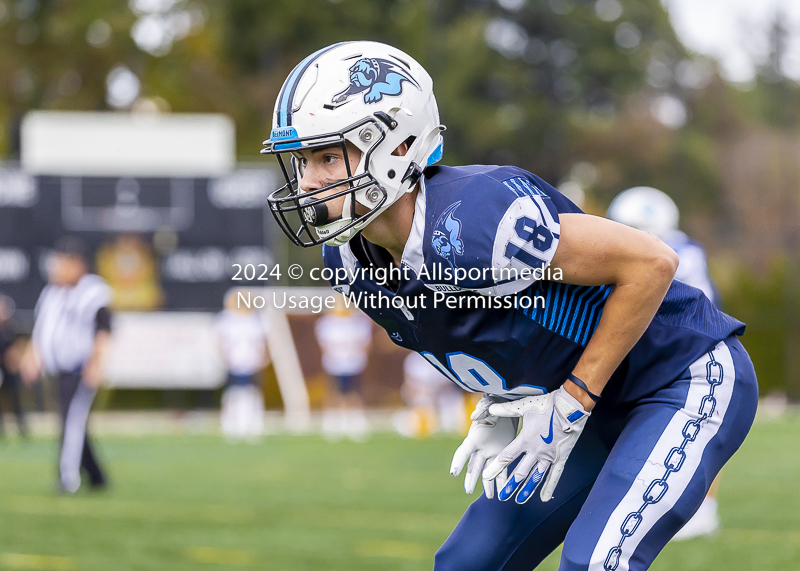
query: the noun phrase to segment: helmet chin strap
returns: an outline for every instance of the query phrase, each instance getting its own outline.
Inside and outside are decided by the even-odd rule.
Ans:
[[[357,227],[354,227],[338,235],[330,240],[326,241],[325,240],[325,244],[331,246],[340,246],[345,244],[355,236],[361,229]]]
[[[317,228],[317,233],[320,238],[320,229],[323,233],[334,233],[352,222],[351,212],[352,198],[352,194],[347,194],[344,198],[342,215],[334,221],[330,223],[322,225]],[[324,242],[328,245],[335,246],[342,245],[354,237],[357,232],[364,226],[360,224]]]
[[[340,246],[348,242],[370,222],[391,205],[384,205],[384,206],[369,213],[366,218],[348,230],[330,239],[325,241],[325,244],[332,246]],[[342,217],[330,224],[320,227],[323,231],[328,230],[335,232],[341,228],[351,223],[353,218],[350,215],[351,196],[349,193],[345,198],[343,213]]]

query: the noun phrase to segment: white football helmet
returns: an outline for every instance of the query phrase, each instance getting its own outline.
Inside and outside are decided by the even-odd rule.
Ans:
[[[607,217],[610,219],[644,231],[650,232],[663,239],[673,232],[678,229],[679,211],[673,200],[665,193],[654,188],[641,186],[627,189],[616,196],[608,208]]]
[[[346,243],[373,219],[415,186],[425,168],[442,158],[442,131],[431,78],[418,62],[400,50],[378,42],[357,41],[340,43],[322,49],[307,57],[290,74],[277,97],[271,134],[261,153],[276,155],[287,183],[268,197],[269,207],[283,231],[296,245],[313,246],[323,242],[336,246]],[[346,154],[345,141],[354,144],[362,153],[359,164],[354,168],[346,161],[348,178],[322,188],[304,192],[297,185],[302,175],[295,160],[285,161],[283,156],[299,149],[309,149],[340,145]],[[326,202],[345,195],[342,217],[329,221]],[[404,157],[391,154],[404,142],[410,145]],[[356,215],[356,202],[370,209],[366,214]],[[314,198],[340,186],[345,189],[323,198]]]

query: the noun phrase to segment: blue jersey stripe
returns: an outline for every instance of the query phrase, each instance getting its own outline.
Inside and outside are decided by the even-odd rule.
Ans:
[[[286,127],[291,125],[291,107],[295,92],[300,79],[308,67],[320,56],[324,53],[338,46],[349,42],[341,42],[321,49],[308,56],[297,65],[290,74],[285,83],[279,96],[279,105],[277,117],[277,127]]]
[[[580,342],[583,346],[588,342],[589,336],[594,333],[601,316],[605,301],[611,291],[611,286],[601,286],[600,291],[600,297],[593,301],[588,319],[586,322],[586,328]]]
[[[574,312],[572,321],[568,332],[567,333],[567,337],[571,337],[575,330],[575,326],[578,321],[578,316],[577,312]],[[579,294],[578,301],[579,306],[582,304],[586,296],[592,292],[592,288],[588,287],[584,287],[584,291]]]
[[[547,196],[545,193],[529,180],[523,177],[515,177],[504,181],[502,183],[519,197],[532,196]]]
[[[568,326],[573,316],[571,312],[575,298],[582,288],[580,285],[579,287],[570,289],[565,296],[565,302],[562,308],[563,319],[559,318],[559,330],[565,334]]]
[[[522,311],[522,313],[545,328],[583,346],[587,344],[599,321],[605,301],[612,290],[611,286],[584,286],[555,282],[540,282],[539,286],[546,291],[534,292],[535,285],[516,295],[543,295],[545,299],[544,307],[531,307]]]
[[[536,185],[529,180],[525,178],[520,177],[521,184],[529,190],[533,194],[541,196],[547,196],[545,192]]]
[[[565,305],[564,310],[564,320],[559,322],[560,330],[567,334],[567,329],[574,317],[572,310],[575,299],[581,292],[584,286],[580,286],[569,291],[568,301]]]
[[[518,197],[524,197],[525,195],[522,191],[515,183],[513,179],[508,180],[502,183],[507,187]]]
[[[554,283],[554,305],[551,309],[550,319],[548,325],[548,329],[555,331],[556,329],[556,324],[555,322],[558,311],[562,306],[562,299],[563,288],[560,286],[564,285],[560,283]]]
[[[549,211],[552,218],[558,220],[558,212],[549,195],[536,185],[535,183],[524,177],[515,177],[503,181],[503,184],[513,192],[518,198],[539,196],[548,199],[543,201],[544,204]],[[538,201],[533,201],[539,208]],[[542,219],[545,220],[544,216]]]
[[[531,318],[541,324],[545,324],[548,319],[553,306],[552,300],[553,296],[553,288],[546,288],[545,304],[538,316],[540,319],[536,319],[537,315],[535,314],[531,315]]]
[[[589,323],[591,323],[594,312],[595,303],[602,298],[603,293],[601,288],[597,288],[593,292],[584,305],[577,331],[576,330],[575,338],[584,343],[589,332]]]
[[[555,320],[560,303],[560,296],[561,292],[559,287],[553,287],[553,302],[552,306],[548,308],[549,314],[549,318],[547,322],[547,326],[549,330],[554,330]]]

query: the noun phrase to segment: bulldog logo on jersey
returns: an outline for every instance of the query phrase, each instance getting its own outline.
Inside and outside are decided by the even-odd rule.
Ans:
[[[464,251],[464,246],[463,242],[460,238],[462,224],[460,220],[454,217],[454,212],[462,202],[459,201],[446,208],[437,220],[434,229],[432,240],[432,247],[436,253],[447,261],[451,268],[455,269],[456,265],[456,255],[463,255]]]
[[[384,96],[397,96],[401,94],[404,82],[408,82],[421,89],[418,83],[398,65],[386,59],[374,58],[362,58],[349,68],[350,74],[350,83],[347,88],[333,96],[331,104],[338,105],[343,104],[352,96],[366,91],[363,98],[364,103],[375,103],[381,101]]]

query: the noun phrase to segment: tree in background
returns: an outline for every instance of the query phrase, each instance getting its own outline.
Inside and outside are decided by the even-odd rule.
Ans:
[[[764,376],[778,384],[789,378],[793,394],[800,397],[799,324],[797,259],[800,255],[800,173],[795,165],[800,146],[800,86],[786,75],[787,29],[777,13],[769,35],[770,49],[747,91],[722,81],[715,62],[689,53],[676,37],[661,0],[278,0],[266,3],[262,0],[128,0],[0,0],[0,156],[14,158],[18,152],[17,130],[20,118],[30,109],[226,112],[236,121],[238,156],[254,160],[270,129],[272,109],[282,82],[296,63],[318,48],[342,40],[371,39],[393,44],[415,56],[433,75],[443,121],[447,126],[445,163],[514,163],[533,171],[566,191],[586,195],[586,210],[599,214],[621,189],[646,184],[669,192],[684,213],[683,226],[707,246],[730,313],[751,313],[754,331],[768,329],[782,341],[780,365],[766,348],[760,363],[757,336],[744,338]],[[787,308],[787,320],[773,321],[754,299]],[[782,287],[753,277],[757,272],[780,277]],[[303,263],[316,263],[316,252],[297,253]],[[765,294],[744,299],[738,293],[755,289]],[[779,300],[766,301],[774,290],[783,292]],[[772,267],[788,268],[784,273],[768,273]]]

